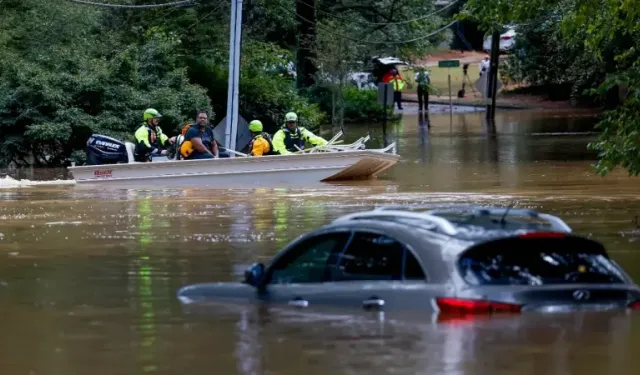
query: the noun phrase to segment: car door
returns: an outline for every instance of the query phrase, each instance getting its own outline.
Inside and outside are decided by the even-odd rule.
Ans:
[[[330,260],[343,251],[352,234],[350,230],[334,230],[306,238],[295,244],[276,259],[266,271],[264,289],[258,296],[262,301],[275,304],[286,304],[298,307],[313,307],[319,300],[326,304],[335,304],[336,300],[331,298],[334,293],[326,283],[330,278],[330,273],[328,267]]]
[[[394,238],[379,232],[367,230],[359,230],[354,232],[353,237],[343,252],[336,257],[331,274],[331,289],[336,291],[334,298],[340,300],[335,302],[353,308],[367,310],[371,309],[388,311],[393,310],[413,310],[428,311],[432,310],[431,300],[438,292],[440,287],[428,283],[428,278],[422,265],[409,247]]]

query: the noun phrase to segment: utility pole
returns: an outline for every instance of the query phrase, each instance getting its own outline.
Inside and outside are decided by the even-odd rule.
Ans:
[[[239,86],[239,75],[240,65],[241,43],[242,19],[243,0],[231,0],[230,31],[229,58],[228,92],[227,109],[225,137],[225,148],[235,151],[237,138],[238,110]],[[234,153],[229,153],[232,158]]]
[[[497,82],[499,59],[499,50],[500,34],[497,30],[492,33],[492,42],[490,60],[490,65],[487,78],[487,91],[488,97],[491,101],[491,104],[487,104],[486,116],[487,120],[494,120],[495,116],[495,108],[497,89]]]
[[[316,25],[317,21],[316,4],[316,0],[296,0],[297,28],[298,39],[297,54],[297,85],[298,89],[307,88],[316,83],[316,78],[317,68],[315,65],[317,42],[317,34]]]

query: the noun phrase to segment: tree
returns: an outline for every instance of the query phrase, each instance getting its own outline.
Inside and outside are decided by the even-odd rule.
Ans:
[[[185,67],[173,51],[180,42],[175,36],[156,30],[148,30],[143,34],[144,43],[135,45],[121,45],[116,34],[106,33],[100,26],[102,10],[79,7],[73,4],[38,0],[25,0],[19,6],[6,8],[1,25],[15,37],[3,40],[0,49],[0,150],[0,163],[59,165],[65,163],[75,150],[82,150],[88,137],[94,132],[131,140],[134,131],[141,123],[141,115],[146,107],[155,107],[164,114],[162,125],[165,130],[172,131],[189,120],[198,108],[209,108],[209,100],[202,88],[189,83]]]
[[[625,168],[630,175],[640,175],[640,121],[637,115],[640,108],[640,22],[640,0],[602,1],[580,0],[564,0],[559,2],[551,0],[495,0],[490,2],[477,0],[470,0],[465,8],[465,16],[479,20],[485,29],[494,29],[508,23],[532,23],[545,17],[562,31],[558,35],[560,44],[571,50],[584,52],[578,55],[585,61],[592,61],[603,69],[606,74],[601,77],[594,75],[598,80],[596,84],[597,88],[589,91],[590,94],[597,94],[602,98],[615,97],[613,109],[606,111],[596,128],[603,130],[598,140],[590,144],[589,148],[598,152],[599,158],[597,172],[604,175],[619,166]],[[622,91],[627,92],[623,95],[617,95]]]

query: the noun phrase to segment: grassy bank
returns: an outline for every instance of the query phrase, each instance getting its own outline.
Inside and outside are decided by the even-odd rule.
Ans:
[[[426,67],[431,73],[431,82],[434,87],[440,91],[441,95],[448,95],[448,68],[439,68],[436,66]],[[461,89],[464,76],[462,66],[458,68],[450,68],[452,93],[454,95]],[[408,93],[415,93],[417,89],[417,85],[414,80],[415,74],[415,70],[411,69],[401,69],[401,75],[409,85],[404,91]],[[468,76],[474,85],[479,76],[479,70],[478,63],[473,63],[469,65],[468,72]],[[471,91],[468,82],[467,83],[467,91]]]

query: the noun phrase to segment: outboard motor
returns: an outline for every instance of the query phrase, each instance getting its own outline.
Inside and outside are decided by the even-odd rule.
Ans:
[[[88,138],[86,151],[87,155],[87,165],[100,165],[107,164],[128,163],[128,156],[125,143],[110,137],[96,134]]]

